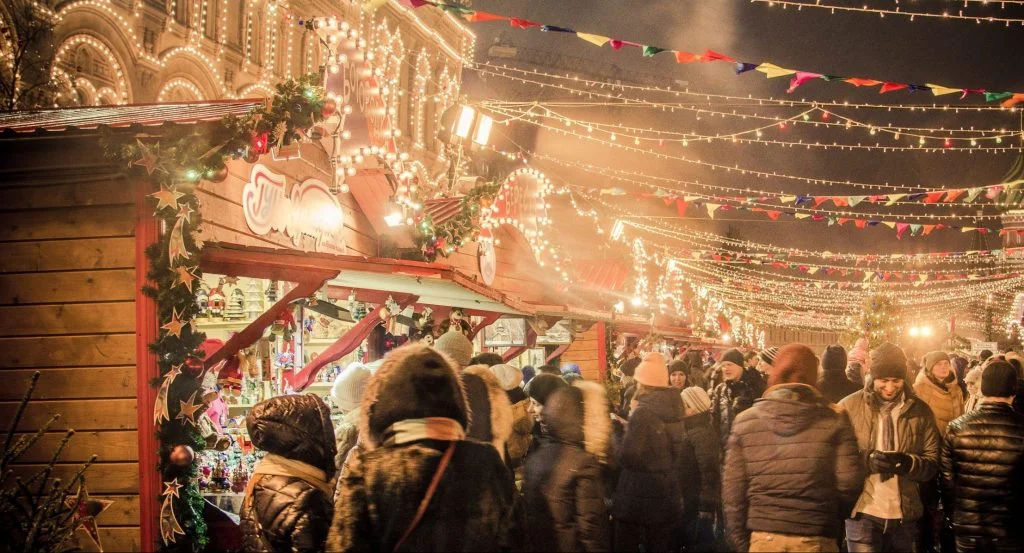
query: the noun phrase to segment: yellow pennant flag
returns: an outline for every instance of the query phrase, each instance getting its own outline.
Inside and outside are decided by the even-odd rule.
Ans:
[[[895,202],[899,201],[907,196],[907,194],[887,194],[888,201],[886,205],[891,206],[895,204]]]
[[[919,273],[918,277],[921,282],[927,281],[929,277],[928,276],[927,274],[922,274],[924,273],[920,274]]]
[[[794,216],[797,219],[805,219],[811,216],[807,213],[795,213]]]
[[[711,203],[706,203],[705,205],[707,209],[709,215],[713,220],[715,211],[721,207],[721,204]]]
[[[977,227],[962,227],[961,230],[962,233],[965,233],[975,231],[977,230]]]
[[[890,229],[894,229],[896,225],[896,223],[891,221],[882,221],[882,224],[890,228]]]
[[[767,78],[775,78],[795,74],[795,70],[783,68],[771,63],[766,62],[759,65],[756,70],[765,74]]]
[[[820,267],[816,266],[810,266],[808,272],[810,274],[816,274],[820,271]]]
[[[578,32],[575,34],[581,39],[600,47],[609,42],[610,38],[604,36],[593,34]]]
[[[962,89],[952,88],[934,84],[926,84],[931,90],[934,96],[939,96],[953,93],[962,92]]]
[[[783,203],[791,203],[795,201],[797,197],[794,195],[785,195],[780,197],[780,201]]]

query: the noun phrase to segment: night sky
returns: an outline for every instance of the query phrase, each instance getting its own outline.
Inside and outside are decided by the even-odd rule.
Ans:
[[[856,13],[829,14],[825,9],[784,9],[746,1],[596,0],[530,1],[524,0],[475,0],[473,8],[642,43],[699,53],[709,48],[748,62],[770,61],[784,67],[838,75],[1004,91],[1024,91],[1024,26],[949,20],[930,20]],[[666,145],[664,152],[753,169],[831,179],[955,188],[997,183],[1015,161],[1017,153],[920,153],[842,152],[716,142],[697,146]],[[680,81],[691,91],[807,100],[913,104],[932,103],[979,105],[980,99],[960,101],[957,94],[933,98],[931,93],[898,91],[881,96],[876,89],[859,90],[845,83],[810,82],[787,96],[788,77],[769,80],[756,71],[737,76],[728,63],[676,64],[670,53],[643,59],[637,49],[596,48],[571,35],[510,28],[506,23],[470,24],[478,38],[477,60],[486,61],[488,48],[495,42],[589,58]],[[860,230],[786,218],[772,224],[764,215],[730,211],[720,216],[733,221],[709,222],[703,211],[691,208],[687,219],[670,222],[785,246],[863,252],[914,252],[972,248],[973,235],[941,230],[929,236],[899,239],[887,228]],[[541,131],[532,145],[537,151],[563,158],[640,171],[653,175],[790,193],[845,194],[865,193],[841,187],[820,187],[779,179],[756,179],[628,153]],[[711,133],[752,126],[711,118],[696,119],[690,114],[668,114],[646,110],[600,110],[589,108],[570,112],[574,117],[662,129],[696,129]],[[1021,114],[904,114],[879,110],[849,110],[842,113],[865,122],[925,127],[960,126],[1021,128]],[[911,145],[911,141],[866,136],[866,131],[804,129],[766,133],[765,138]],[[523,95],[522,86],[491,78],[484,86],[467,79],[471,100]],[[596,187],[621,186],[584,173],[538,164],[559,180]],[[908,9],[939,11],[944,5],[958,9],[962,2],[900,2]],[[1023,17],[1024,9],[981,7],[971,13]],[[799,108],[762,108],[753,112],[778,116],[796,114]],[[861,210],[899,214],[897,209],[862,204]],[[674,216],[674,211],[655,205],[643,207],[653,214]],[[997,247],[997,238],[990,234],[988,247]],[[873,6],[892,7],[894,3],[879,1]]]

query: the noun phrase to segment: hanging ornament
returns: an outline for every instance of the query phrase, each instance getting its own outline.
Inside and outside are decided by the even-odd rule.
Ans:
[[[155,214],[158,214],[163,208],[170,208],[173,210],[179,210],[178,200],[185,195],[170,188],[165,185],[161,185],[161,191],[154,193],[148,195],[157,199],[158,203],[155,209]]]
[[[72,529],[84,528],[90,538],[96,545],[99,551],[103,551],[96,524],[95,517],[108,508],[115,501],[91,499],[85,486],[83,481],[79,486],[77,496],[65,499],[65,506],[73,511]]]
[[[179,498],[179,491],[182,486],[176,478],[169,482],[164,482],[165,488],[163,493],[164,499],[161,508],[159,521],[160,525],[161,537],[165,546],[177,542],[176,534],[185,535],[185,533],[178,521],[174,508],[173,498]]]
[[[169,390],[174,381],[181,373],[182,365],[175,365],[164,377],[158,391],[154,408],[154,424],[159,425],[164,421],[170,421],[168,404]]]
[[[195,454],[192,448],[187,445],[176,445],[171,451],[169,455],[169,459],[172,464],[183,467],[188,466],[192,463],[195,458]]]

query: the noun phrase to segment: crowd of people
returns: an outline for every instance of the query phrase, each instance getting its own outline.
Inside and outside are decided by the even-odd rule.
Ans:
[[[870,349],[864,339],[849,350],[831,345],[819,355],[800,343],[746,353],[734,348],[715,357],[703,351],[631,353],[614,368],[617,387],[583,379],[574,365],[513,368],[493,353],[474,356],[472,344],[459,332],[448,332],[432,346],[413,344],[394,350],[375,366],[351,365],[338,377],[331,397],[345,415],[334,429],[326,405],[316,396],[283,396],[254,406],[246,421],[254,445],[266,453],[254,472],[243,503],[242,520],[246,551],[851,551],[1024,551],[1024,527],[1014,523],[1024,510],[1024,415],[1013,406],[1024,376],[1019,355],[985,352],[973,359],[936,350],[915,360],[891,342]]]

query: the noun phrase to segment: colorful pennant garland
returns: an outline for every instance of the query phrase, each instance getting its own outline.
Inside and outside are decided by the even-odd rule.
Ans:
[[[740,74],[755,70],[764,74],[768,79],[791,76],[787,92],[791,93],[804,84],[813,80],[832,82],[842,81],[857,87],[879,87],[880,94],[902,90],[931,92],[933,96],[942,96],[959,92],[962,100],[973,94],[984,96],[986,102],[999,102],[1002,107],[1011,107],[1024,102],[1024,92],[991,92],[984,89],[946,86],[931,83],[917,84],[895,82],[855,77],[848,77],[787,68],[768,62],[754,63],[738,61],[730,56],[709,49],[700,54],[628,41],[590,33],[581,32],[568,28],[538,23],[530,20],[471,9],[460,5],[428,0],[405,0],[406,4],[413,8],[429,6],[445,11],[468,22],[508,21],[511,26],[523,29],[537,28],[542,31],[575,34],[578,38],[602,48],[607,43],[616,51],[628,46],[639,49],[643,57],[652,57],[664,52],[671,53],[678,63],[707,62],[724,62],[734,65],[736,73]],[[364,10],[373,11],[385,4],[384,0],[368,0],[364,5]]]

